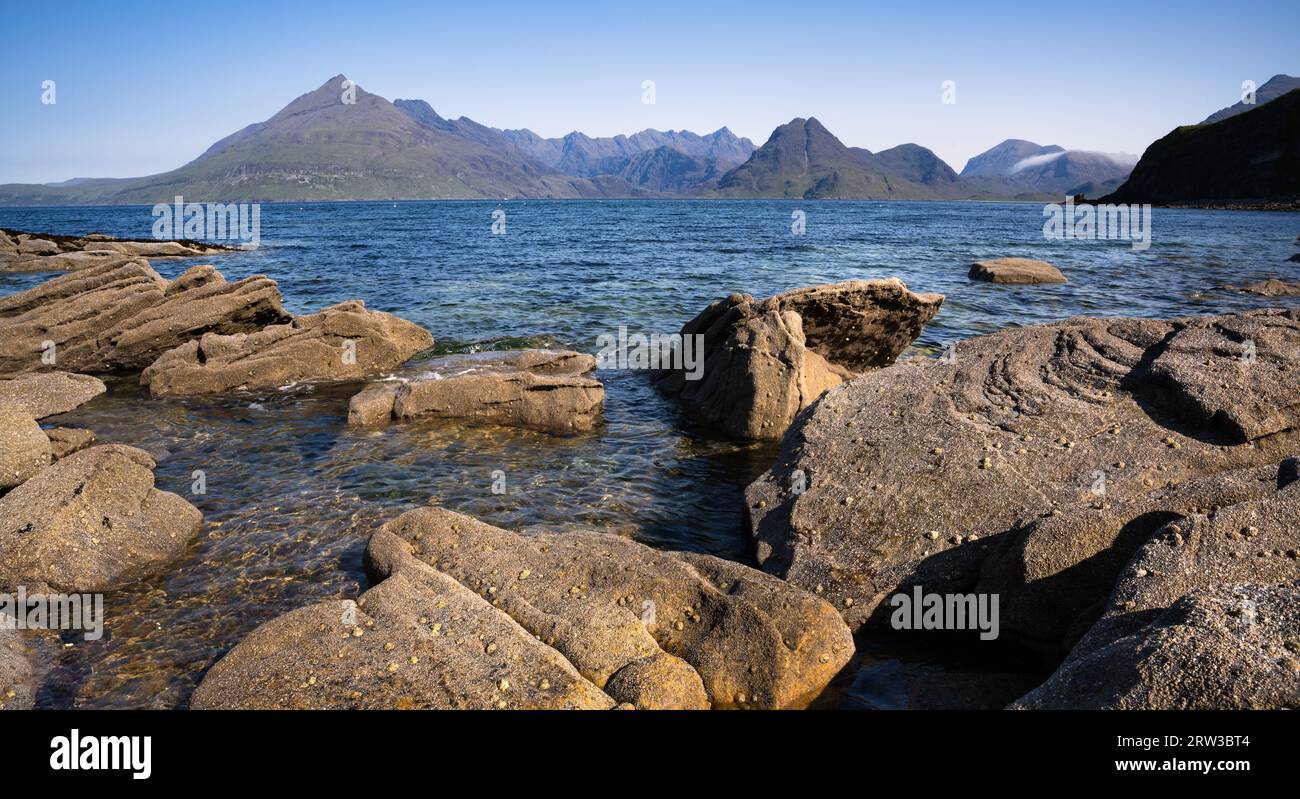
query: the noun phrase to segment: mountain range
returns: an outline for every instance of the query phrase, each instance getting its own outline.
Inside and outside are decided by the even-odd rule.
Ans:
[[[1118,190],[1138,160],[1133,156],[1074,150],[1011,138],[972,158],[959,173],[928,149],[913,142],[877,152],[845,145],[815,118],[797,118],[776,128],[762,147],[723,128],[703,136],[687,131],[645,130],[628,136],[592,137],[576,131],[560,138],[545,138],[527,129],[495,129],[465,117],[446,119],[424,100],[387,99],[368,93],[338,74],[263,122],[252,124],[218,141],[190,163],[160,175],[124,179],[80,178],[56,184],[0,184],[0,205],[167,203],[179,194],[198,202],[348,200],[663,197],[905,199],[1007,199],[1048,201],[1082,193],[1093,196]],[[1258,90],[1258,102],[1267,102],[1283,75]]]

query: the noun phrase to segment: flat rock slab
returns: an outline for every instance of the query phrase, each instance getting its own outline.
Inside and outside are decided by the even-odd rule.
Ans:
[[[352,398],[349,407],[349,425],[372,425],[425,416],[497,423],[557,433],[590,431],[599,420],[604,399],[604,387],[596,380],[582,376],[594,368],[596,360],[590,355],[558,350],[525,350],[442,357],[384,381],[372,384]]]
[[[971,267],[968,276],[972,280],[1011,285],[1067,283],[1067,278],[1052,264],[1040,260],[1023,258],[999,258],[975,262]]]
[[[889,365],[917,338],[924,326],[939,311],[943,295],[912,293],[898,278],[884,280],[853,281],[794,290],[760,301],[741,293],[713,303],[681,329],[681,336],[702,336],[702,369],[693,377],[689,368],[666,369],[658,375],[656,387],[679,401],[684,414],[692,420],[742,439],[780,438],[797,414],[829,389],[865,371]]]
[[[17,374],[54,369],[94,373],[144,368],[165,352],[209,332],[230,334],[258,330],[266,325],[287,320],[275,282],[263,276],[254,276],[229,284],[210,266],[196,266],[171,282],[164,280],[143,259],[102,264],[60,276],[28,290],[0,298],[0,374]]]
[[[289,323],[272,325],[253,333],[226,335],[211,332],[163,354],[141,374],[141,381],[154,395],[196,395],[227,392],[240,389],[272,389],[307,381],[352,381],[395,368],[434,343],[429,333],[412,323],[383,312],[368,311],[361,301],[348,301],[311,315],[295,317]]]
[[[105,392],[107,386],[100,380],[92,376],[62,372],[47,372],[26,375],[10,380],[0,380],[0,404],[15,405],[37,420],[71,411]]]
[[[1008,330],[958,343],[953,359],[913,359],[864,375],[827,393],[787,434],[777,464],[746,489],[750,527],[763,568],[809,590],[821,589],[855,629],[866,623],[888,624],[888,614],[876,611],[889,594],[918,585],[932,592],[966,592],[976,585],[984,559],[1007,543],[1000,536],[1048,515],[1093,507],[1101,484],[1106,502],[1117,503],[1217,473],[1276,464],[1300,450],[1300,346],[1300,311],[1259,311],[1246,314],[1172,320],[1086,319]],[[1076,556],[1062,551],[1062,563]]]
[[[517,534],[442,509],[424,508],[405,513],[374,534],[367,551],[367,566],[378,575],[398,573],[414,561],[436,566],[565,656],[580,673],[619,702],[642,707],[711,707],[777,708],[802,707],[817,696],[852,655],[853,643],[849,631],[831,606],[814,596],[752,568],[707,555],[659,551],[619,536],[589,532]]]
[[[79,451],[45,468],[0,499],[0,590],[11,590],[17,585],[40,586],[71,593],[108,591],[126,581],[144,576],[181,553],[199,532],[202,514],[181,497],[154,488],[154,461],[142,450],[116,445],[102,445]]]

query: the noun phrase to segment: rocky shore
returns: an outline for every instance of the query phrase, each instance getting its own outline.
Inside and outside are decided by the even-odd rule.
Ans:
[[[715,302],[682,328],[681,336],[702,336],[701,380],[684,368],[655,371],[652,380],[689,422],[743,439],[781,439],[778,459],[746,491],[746,522],[759,568],[700,553],[664,551],[621,536],[575,528],[512,531],[436,506],[417,507],[383,522],[364,545],[369,584],[355,594],[300,607],[257,627],[209,668],[189,703],[194,708],[801,708],[824,701],[868,668],[860,653],[901,638],[930,651],[937,664],[986,660],[992,673],[970,682],[936,667],[928,707],[972,702],[1017,708],[1300,708],[1300,311],[1273,310],[1167,320],[1076,318],[970,338],[942,357],[902,357],[944,301],[892,279],[813,286],[759,300],[740,294]],[[158,398],[266,391],[303,383],[355,384],[345,423],[373,435],[418,418],[521,427],[557,435],[590,434],[600,426],[605,393],[590,355],[560,349],[428,357],[434,338],[416,325],[353,300],[301,316],[286,312],[276,283],[263,275],[229,283],[211,266],[195,266],[169,282],[135,255],[86,265],[0,302],[0,591],[111,592],[176,560],[204,533],[202,513],[186,499],[154,487],[155,458],[128,442],[100,442],[93,431],[59,425],[58,418],[106,392],[100,376],[132,374]],[[889,599],[914,592],[998,597],[1000,637],[996,644],[946,630],[898,632]],[[31,707],[44,669],[29,634],[0,629],[0,707]],[[1001,674],[991,667],[1012,649],[1036,665],[1021,674]],[[1006,282],[1030,285],[1013,263]]]
[[[180,259],[222,254],[239,251],[235,248],[188,240],[120,239],[95,232],[79,237],[27,232],[0,228],[0,272],[74,271],[97,265],[118,263],[131,258]]]

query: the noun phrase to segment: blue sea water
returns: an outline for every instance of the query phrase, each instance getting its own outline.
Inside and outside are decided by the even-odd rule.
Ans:
[[[552,344],[592,352],[602,332],[673,332],[714,299],[739,291],[760,296],[811,284],[897,275],[913,290],[944,293],[946,303],[915,345],[921,354],[972,335],[1083,314],[1165,317],[1291,304],[1298,298],[1262,298],[1220,289],[1271,277],[1298,280],[1300,214],[1154,209],[1151,248],[1135,252],[1127,242],[1044,240],[1041,204],[773,201],[543,201],[268,204],[261,206],[260,249],[195,261],[154,261],[156,270],[169,278],[195,263],[212,262],[231,280],[260,272],[277,280],[290,311],[308,312],[351,298],[410,319],[434,333],[440,353]],[[257,624],[312,601],[355,596],[368,585],[360,560],[369,532],[406,509],[434,502],[506,527],[579,525],[618,532],[660,547],[705,551],[748,562],[752,557],[742,529],[741,491],[774,457],[773,445],[737,443],[682,424],[640,372],[601,371],[607,394],[604,424],[591,433],[569,437],[429,420],[364,433],[345,427],[347,400],[359,386],[300,386],[291,390],[195,399],[153,399],[128,376],[112,378],[109,394],[55,422],[93,428],[101,440],[138,446],[156,455],[158,487],[180,493],[205,512],[205,531],[180,563],[107,598],[108,634],[102,642],[69,639],[39,700],[43,707],[183,707],[204,669]],[[151,237],[152,209],[143,207],[0,209],[0,227],[70,234],[98,231],[121,237]],[[1035,257],[1057,264],[1071,281],[1063,285],[1006,288],[967,280],[971,261],[1000,256]],[[34,286],[51,275],[0,274],[0,294]],[[806,212],[806,234],[792,235],[791,213]],[[493,210],[506,211],[505,235],[492,234]],[[491,492],[496,469],[506,473],[506,494]],[[191,492],[196,469],[206,475],[207,494]]]

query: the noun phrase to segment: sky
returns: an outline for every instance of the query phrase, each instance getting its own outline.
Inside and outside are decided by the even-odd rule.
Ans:
[[[928,147],[959,171],[968,158],[1010,137],[1080,149],[1139,154],[1155,139],[1237,101],[1245,79],[1261,84],[1276,73],[1300,74],[1300,2],[1217,3],[1177,2],[847,2],[592,2],[276,2],[229,0],[208,3],[52,2],[5,4],[5,44],[0,50],[0,182],[55,182],[76,177],[130,177],[164,172],[190,161],[220,137],[265,118],[340,72],[383,98],[427,99],[440,114],[557,137],[574,130],[603,137],[650,128],[711,132],[725,126],[761,145],[778,124],[813,115],[846,144],[877,151],[910,141]],[[44,81],[54,81],[54,104],[42,103]],[[654,81],[654,104],[643,103],[643,82]],[[944,81],[955,85],[955,103],[944,103]]]

